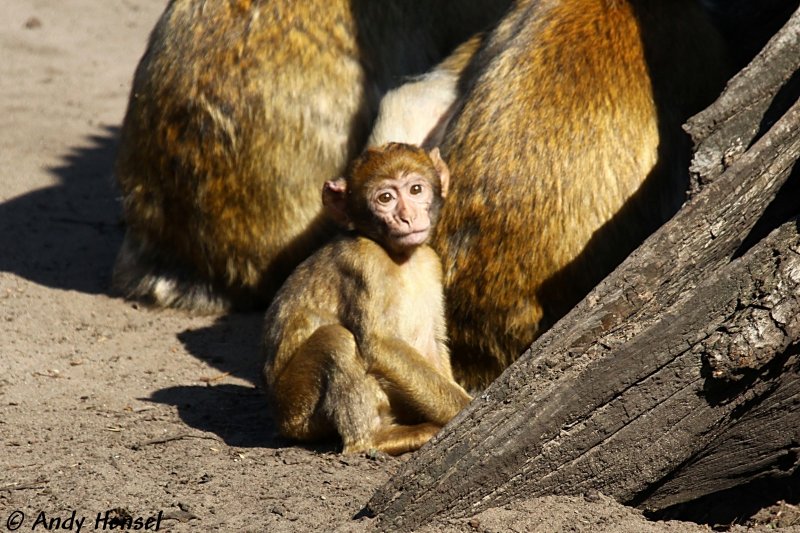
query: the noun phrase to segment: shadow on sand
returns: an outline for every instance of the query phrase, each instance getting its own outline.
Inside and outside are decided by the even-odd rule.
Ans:
[[[100,133],[90,136],[64,156],[62,164],[48,169],[59,180],[57,185],[33,191],[0,204],[0,269],[48,287],[94,294],[107,293],[114,259],[121,240],[120,211],[112,176],[112,169],[119,127],[106,127]]]

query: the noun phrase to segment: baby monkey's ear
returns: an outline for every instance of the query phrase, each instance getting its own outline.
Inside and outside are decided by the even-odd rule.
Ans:
[[[352,223],[347,213],[346,200],[347,186],[345,178],[339,177],[338,179],[326,181],[322,190],[322,199],[323,205],[329,217],[342,227],[348,229],[352,229]]]
[[[449,188],[449,184],[450,172],[448,166],[441,157],[439,147],[435,147],[429,151],[429,155],[437,172],[438,173],[441,185],[441,194],[442,198],[446,198]]]

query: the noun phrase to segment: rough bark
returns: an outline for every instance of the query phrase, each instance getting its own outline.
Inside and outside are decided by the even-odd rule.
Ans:
[[[767,114],[781,88],[800,68],[800,32],[797,28],[799,14],[795,14],[780,32],[772,39],[751,63],[729,81],[727,89],[717,101],[688,121],[685,128],[692,137],[697,147],[692,161],[691,170],[695,178],[693,190],[697,191],[706,183],[718,177],[729,164],[747,149],[752,141],[767,127],[772,126]]]
[[[515,498],[598,489],[618,499],[657,510],[758,477],[797,469],[800,443],[800,386],[796,345],[800,336],[800,239],[796,218],[735,260],[731,259],[787,178],[800,154],[800,103],[796,103],[775,123],[765,119],[781,88],[800,65],[800,13],[796,14],[753,62],[733,80],[718,101],[687,126],[700,143],[694,165],[697,176],[695,193],[686,206],[545,335],[372,498],[365,512],[379,516],[380,527],[413,529],[432,515],[447,517],[467,516]]]

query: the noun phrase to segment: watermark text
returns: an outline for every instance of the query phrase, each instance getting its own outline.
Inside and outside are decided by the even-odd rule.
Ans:
[[[21,511],[17,510],[9,514],[5,524],[8,531],[73,531],[77,533],[83,531],[159,531],[163,518],[163,511],[147,516],[133,516],[113,510],[98,513],[93,516],[79,515],[77,511],[57,513],[49,513],[45,511],[40,511],[34,515],[27,516]]]

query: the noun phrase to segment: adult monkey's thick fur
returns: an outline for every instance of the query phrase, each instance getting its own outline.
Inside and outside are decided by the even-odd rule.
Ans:
[[[327,238],[329,230],[320,219],[319,189],[324,180],[338,175],[364,144],[381,95],[408,74],[421,73],[467,37],[499,18],[509,0],[436,1],[410,0],[373,1],[369,0],[175,0],[169,3],[153,32],[136,74],[121,135],[116,171],[122,194],[127,231],[114,271],[113,285],[123,294],[159,305],[208,312],[265,305],[294,266]]]
[[[688,137],[680,130],[684,120],[710,103],[721,90],[727,73],[720,41],[693,1],[609,0],[520,1],[486,41],[460,80],[464,91],[441,148],[452,173],[452,188],[433,242],[443,261],[451,347],[455,377],[469,389],[487,385],[543,331],[570,308],[637,245],[679,208],[685,194],[689,152]]]

